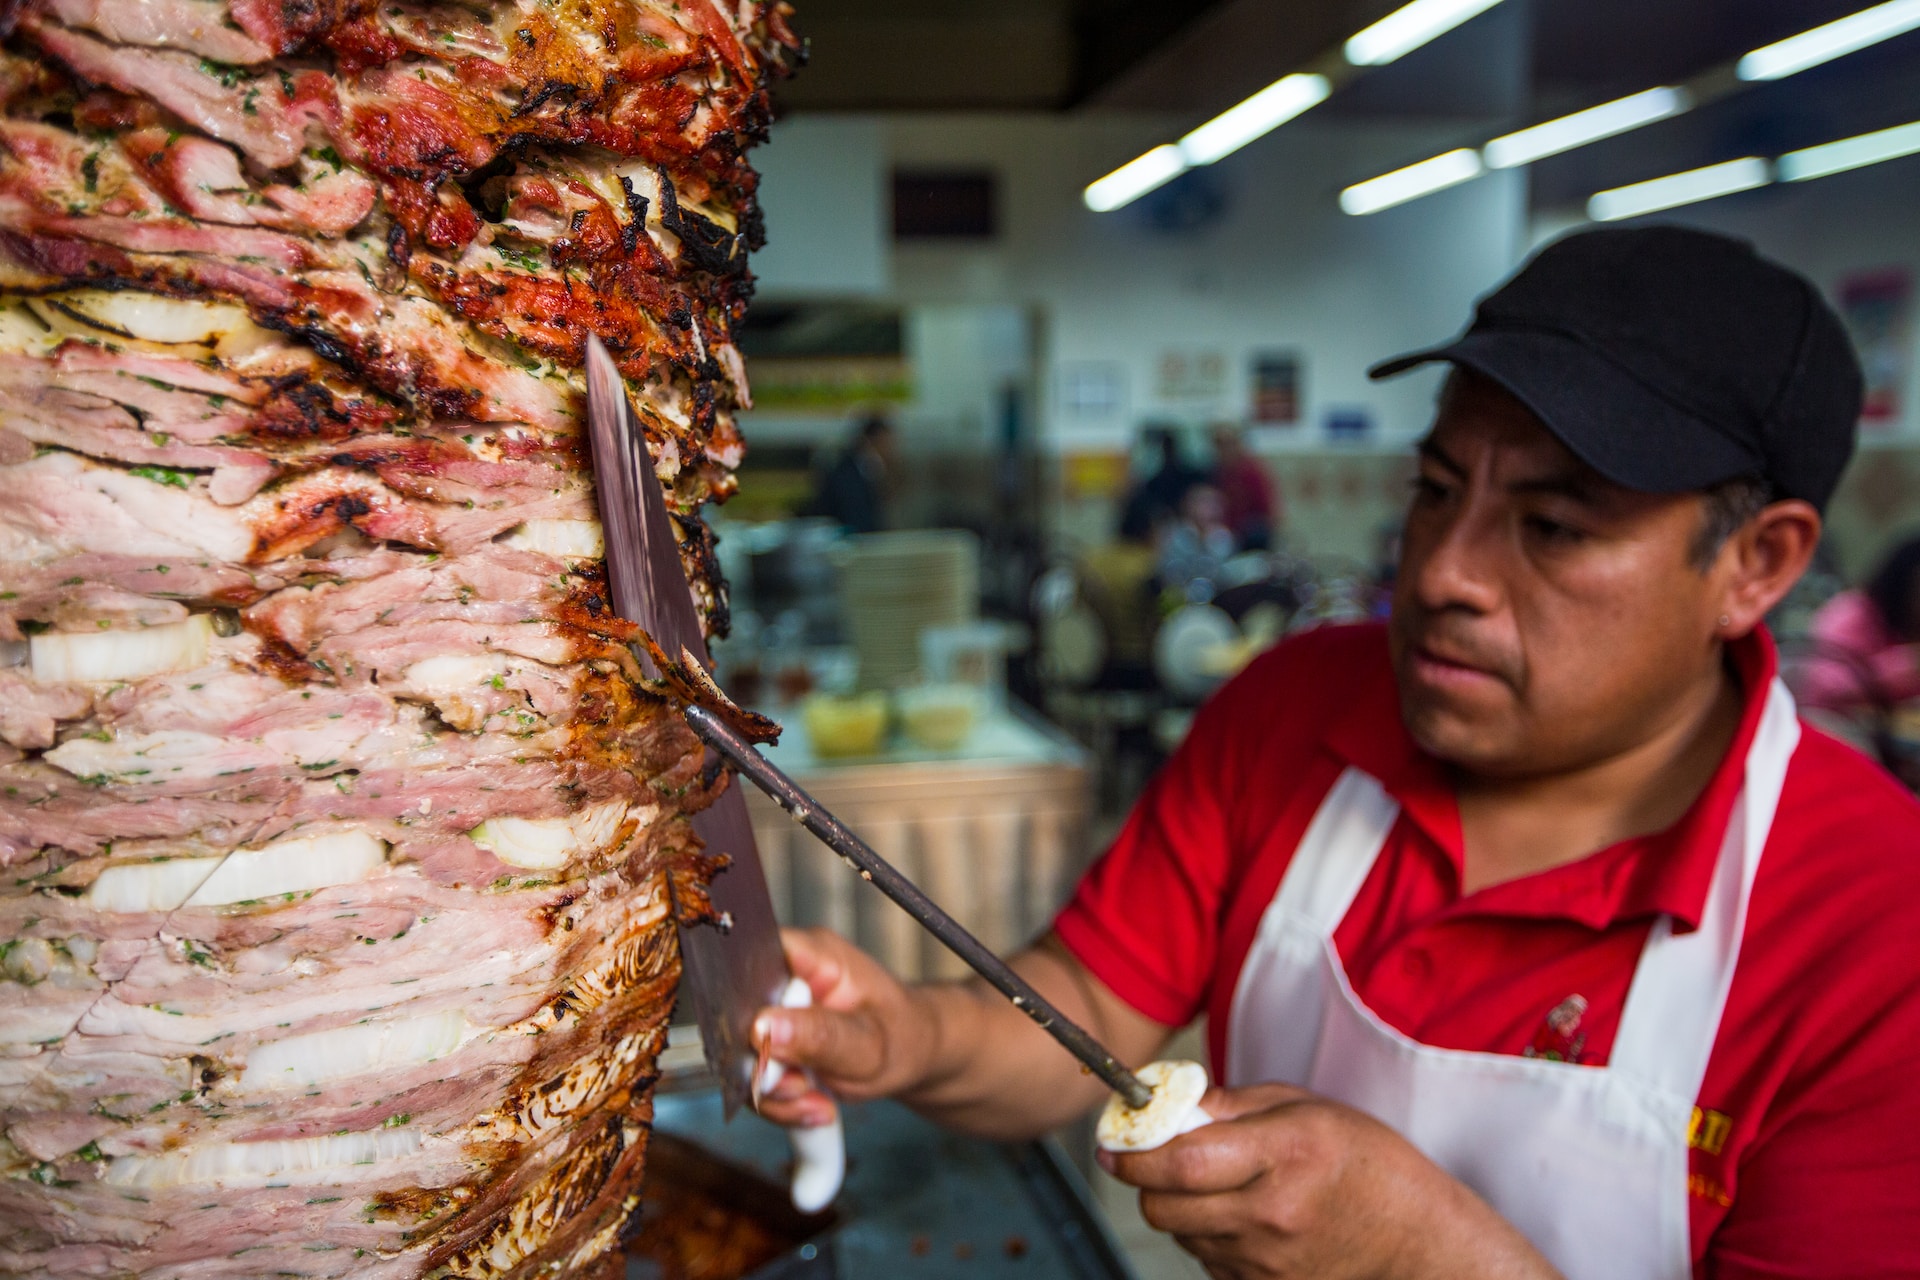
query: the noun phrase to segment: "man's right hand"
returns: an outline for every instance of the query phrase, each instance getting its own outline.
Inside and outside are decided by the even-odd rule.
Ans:
[[[924,1080],[938,1039],[937,1017],[916,995],[879,964],[841,936],[824,929],[782,929],[782,939],[791,972],[808,983],[814,1001],[810,1009],[767,1008],[756,1017],[752,1031],[753,1047],[788,1066],[807,1069],[832,1096],[853,1100],[908,1093]],[[787,1126],[813,1127],[831,1120],[833,1100],[796,1073],[790,1073],[761,1099],[760,1112],[771,1120]]]
[[[819,1088],[792,1072],[762,1098],[761,1113],[784,1126],[813,1127],[832,1119],[834,1096],[854,1101],[890,1095],[947,1126],[996,1139],[1030,1138],[1066,1123],[1103,1100],[1105,1086],[1004,997],[981,980],[904,985],[850,942],[826,930],[789,930],[782,935],[791,971],[807,982],[814,1003],[810,1009],[764,1009],[754,1020],[753,1045],[774,1060],[811,1072]],[[1130,1008],[1089,973],[1058,940],[1049,936],[1008,962],[1064,1015],[1088,1029],[1124,1062],[1146,1062],[1164,1044],[1169,1031]]]

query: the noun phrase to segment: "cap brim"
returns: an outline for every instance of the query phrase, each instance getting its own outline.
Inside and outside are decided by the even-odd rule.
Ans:
[[[1530,330],[1483,330],[1470,332],[1451,343],[1396,357],[1369,369],[1370,378],[1384,379],[1428,363],[1445,362],[1476,372],[1505,389],[1530,410],[1575,455],[1607,479],[1642,493],[1676,493],[1705,488],[1735,477],[1763,472],[1765,462],[1757,451],[1654,392],[1621,368],[1572,339],[1556,333]]]

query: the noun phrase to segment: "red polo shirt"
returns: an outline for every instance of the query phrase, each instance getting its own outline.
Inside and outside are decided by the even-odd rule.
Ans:
[[[1112,990],[1146,1016],[1171,1027],[1208,1013],[1217,1075],[1238,971],[1308,821],[1349,764],[1374,775],[1403,808],[1391,835],[1334,938],[1357,994],[1390,1025],[1429,1045],[1470,1051],[1549,1054],[1604,1065],[1650,923],[1663,912],[1681,929],[1696,927],[1710,883],[1776,654],[1764,632],[1733,647],[1732,661],[1747,696],[1745,718],[1723,764],[1690,812],[1667,831],[1613,845],[1576,862],[1462,896],[1462,839],[1455,799],[1439,764],[1416,747],[1402,725],[1382,626],[1309,631],[1260,658],[1200,711],[1192,731],[1056,922],[1062,940]],[[1691,1142],[1691,1228],[1698,1277],[1884,1277],[1920,1275],[1920,805],[1862,755],[1804,725],[1752,893],[1743,947],[1700,1095]]]

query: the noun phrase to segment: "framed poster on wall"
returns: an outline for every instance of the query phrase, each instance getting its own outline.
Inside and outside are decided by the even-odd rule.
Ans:
[[[1156,368],[1155,388],[1157,398],[1164,403],[1217,402],[1224,393],[1226,385],[1226,358],[1219,350],[1166,349],[1160,354]]]
[[[1256,425],[1283,426],[1298,424],[1301,414],[1301,355],[1294,351],[1256,352],[1251,358],[1249,422]]]

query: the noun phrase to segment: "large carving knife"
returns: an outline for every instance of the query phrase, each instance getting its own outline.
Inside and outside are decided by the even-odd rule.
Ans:
[[[732,785],[692,822],[708,851],[725,854],[731,861],[709,887],[721,924],[680,927],[684,990],[691,996],[707,1060],[719,1080],[728,1118],[752,1095],[757,1060],[748,1038],[754,1014],[768,1005],[803,1003],[810,998],[805,983],[792,980],[780,943],[773,906],[741,788]],[[587,349],[588,426],[614,613],[644,627],[668,655],[686,650],[708,665],[708,652],[659,481],[618,369],[598,339],[590,336]],[[795,1202],[805,1211],[823,1208],[837,1192],[844,1163],[838,1121],[821,1129],[795,1131]],[[639,661],[655,676],[650,659],[642,652]]]

